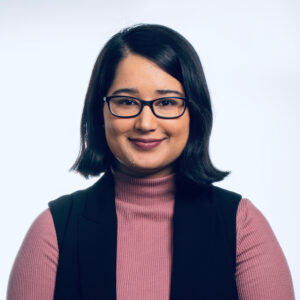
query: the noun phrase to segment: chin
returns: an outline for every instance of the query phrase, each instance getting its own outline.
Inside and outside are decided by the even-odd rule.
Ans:
[[[157,171],[161,169],[162,169],[164,168],[159,166],[153,165],[134,165],[133,167],[132,165],[132,170],[134,170],[138,172],[149,173],[154,172],[152,171]]]
[[[162,164],[144,164],[140,163],[142,164],[136,164],[132,166],[132,170],[137,172],[138,173],[144,174],[148,174],[160,172],[164,170],[168,169],[168,165]]]
[[[166,167],[164,161],[159,162],[157,161],[153,162],[151,161],[141,160],[143,161],[134,162],[134,160],[132,165],[133,167],[145,170],[151,170],[162,169]]]

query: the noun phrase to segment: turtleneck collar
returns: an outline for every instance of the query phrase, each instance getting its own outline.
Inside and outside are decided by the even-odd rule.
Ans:
[[[122,201],[127,202],[138,204],[145,205],[161,204],[165,202],[171,202],[174,200],[175,186],[175,173],[163,177],[157,178],[138,178],[130,176],[114,169],[111,169],[114,176],[116,198]]]

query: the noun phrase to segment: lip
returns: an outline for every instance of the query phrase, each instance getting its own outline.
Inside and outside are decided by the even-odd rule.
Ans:
[[[129,141],[133,143],[136,146],[141,149],[145,150],[149,150],[154,148],[161,144],[161,142],[165,139],[139,139],[141,138],[133,139],[129,138]]]

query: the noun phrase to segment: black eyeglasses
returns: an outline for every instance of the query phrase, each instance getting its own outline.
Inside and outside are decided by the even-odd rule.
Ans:
[[[178,118],[183,115],[186,109],[188,100],[184,97],[164,97],[156,99],[149,101],[142,100],[138,98],[129,96],[108,96],[103,98],[103,101],[107,102],[110,111],[112,115],[122,118],[130,118],[138,116],[142,111],[144,106],[149,106],[156,117],[166,119],[173,119]]]

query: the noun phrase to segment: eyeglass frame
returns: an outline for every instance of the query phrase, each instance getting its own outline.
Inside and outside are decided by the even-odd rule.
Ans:
[[[103,97],[103,101],[107,103],[110,113],[115,116],[121,118],[132,118],[136,117],[141,114],[142,110],[143,110],[144,106],[149,106],[152,112],[157,118],[166,119],[176,119],[182,116],[185,112],[188,105],[188,98],[184,97],[173,96],[171,97],[162,97],[148,101],[140,99],[140,98],[130,96],[116,95],[112,95],[114,96],[109,96]],[[153,103],[158,100],[169,99],[171,98],[182,99],[184,103],[184,107],[183,111],[179,116],[173,117],[165,117],[157,115],[153,107]],[[140,111],[136,114],[132,116],[120,116],[116,114],[113,113],[110,106],[110,99],[117,98],[121,97],[133,99],[140,101],[141,104]]]

